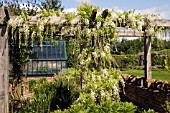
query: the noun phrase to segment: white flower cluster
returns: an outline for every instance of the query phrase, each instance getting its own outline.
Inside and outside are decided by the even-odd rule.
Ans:
[[[108,76],[109,74],[107,70],[108,69],[104,69],[102,70],[103,74],[103,75]]]
[[[87,19],[84,20],[85,25],[89,25],[89,20]]]
[[[119,95],[119,91],[117,86],[114,84],[113,89],[114,89],[114,93],[115,95]]]
[[[22,26],[24,22],[23,18],[19,17],[15,18],[17,19],[10,19],[8,22],[8,24],[14,28],[17,26]]]
[[[86,63],[83,61],[81,61],[80,64],[83,65]]]
[[[96,101],[96,95],[95,91],[91,91],[91,96],[94,101]]]
[[[106,55],[102,50],[101,55],[101,57],[105,57]]]
[[[38,29],[41,31],[45,30],[44,29],[44,23],[42,22],[41,21],[38,25]]]
[[[95,51],[96,52],[92,52],[92,55],[95,57],[97,57],[97,52]]]
[[[104,51],[108,53],[110,52],[110,44],[106,44],[106,46],[104,46]]]
[[[146,34],[146,36],[154,36],[155,34],[154,28],[150,28],[145,30]]]
[[[101,22],[97,22],[97,26],[96,24],[97,28],[98,30],[101,26]]]
[[[111,20],[109,21],[105,21],[103,25],[104,26],[108,26],[115,27],[115,23]]]

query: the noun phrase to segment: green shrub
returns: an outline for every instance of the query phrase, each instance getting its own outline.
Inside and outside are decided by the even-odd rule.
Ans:
[[[34,85],[33,90],[34,95],[33,96],[31,99],[24,100],[24,101],[20,110],[16,112],[23,113],[49,113],[49,112],[54,110],[59,109],[63,110],[69,107],[79,96],[79,89],[76,84],[72,84],[70,83],[75,83],[73,80],[75,79],[71,79],[71,81],[68,81],[67,76],[68,75],[64,75],[64,76],[61,74],[57,75],[54,81],[50,82],[48,82],[45,78],[41,79]],[[34,83],[33,81],[29,83],[31,84]],[[75,77],[70,77],[73,78]]]
[[[81,99],[77,101],[76,102],[75,104],[71,106],[72,107],[63,111],[59,110],[54,111],[54,113],[134,113],[136,110],[136,106],[135,106],[131,103],[125,102],[115,101],[110,98],[111,99],[106,100],[102,100],[100,103],[100,104],[95,102],[91,97],[91,95],[85,93],[81,93],[80,95]]]
[[[155,56],[153,57],[152,58],[152,64],[153,66],[158,65],[162,66],[163,62],[163,58],[159,56]]]
[[[36,84],[36,80],[30,80],[29,82],[28,80],[29,90],[31,93],[32,91],[32,90]]]
[[[170,56],[164,55],[162,56],[156,56],[152,57],[152,66],[158,65],[163,67],[161,68],[169,69],[170,63]]]
[[[60,85],[60,86],[56,88],[55,92],[57,92],[53,94],[55,94],[53,97],[52,102],[51,100],[51,104],[50,107],[51,105],[51,110],[61,109],[62,110],[67,109],[79,96],[79,91],[74,89],[76,88],[75,87],[71,85],[67,84],[64,84],[61,80]]]
[[[138,59],[136,55],[113,55],[113,59],[114,58],[117,65],[117,67],[122,68],[126,68],[138,66]]]

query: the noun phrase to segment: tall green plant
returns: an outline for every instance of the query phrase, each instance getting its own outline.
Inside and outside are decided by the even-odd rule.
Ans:
[[[63,70],[59,75],[57,75],[53,81],[49,82],[45,79],[44,78],[39,80],[40,81],[36,81],[32,87],[32,92],[35,94],[30,98],[23,101],[21,108],[16,112],[23,113],[34,113],[32,112],[39,113],[50,113],[51,111],[59,109],[62,110],[66,109],[72,105],[75,100],[79,97],[79,93],[80,89],[76,83],[77,79],[73,72],[72,75],[68,75],[63,73],[67,73],[67,72]],[[69,69],[68,72],[69,74],[72,72],[69,72],[74,70],[75,69]],[[68,81],[68,76],[71,79],[69,80]]]

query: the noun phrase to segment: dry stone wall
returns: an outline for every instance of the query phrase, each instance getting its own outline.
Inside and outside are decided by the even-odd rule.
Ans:
[[[166,81],[158,81],[151,79],[152,80],[147,80],[143,77],[129,76],[131,75],[124,74],[122,76],[125,82],[125,88],[121,87],[121,91],[123,91],[120,93],[122,100],[129,101],[130,101],[139,106],[146,109],[153,109],[157,112],[162,113],[164,113],[169,112],[165,109],[165,105],[166,101],[170,101],[170,83],[169,83]]]

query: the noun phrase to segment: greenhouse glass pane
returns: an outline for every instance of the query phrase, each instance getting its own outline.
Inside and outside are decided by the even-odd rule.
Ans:
[[[32,69],[33,73],[37,73],[37,61],[33,61],[32,66],[33,66],[32,68],[33,70]]]

